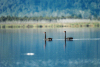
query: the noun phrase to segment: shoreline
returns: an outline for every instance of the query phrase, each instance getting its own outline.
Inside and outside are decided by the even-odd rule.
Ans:
[[[76,28],[85,27],[100,27],[100,21],[93,21],[87,20],[89,21],[83,20],[85,21],[82,20],[80,21],[76,19],[78,21],[74,21],[76,20],[70,22],[62,20],[58,22],[58,21],[49,22],[45,21],[46,22],[42,21],[37,21],[39,22],[33,21],[9,21],[1,23],[0,24],[0,29],[5,28],[59,28],[66,27],[64,28],[71,27],[78,27]],[[66,20],[66,19],[65,18],[65,20]],[[69,20],[69,19],[68,18],[68,20]]]

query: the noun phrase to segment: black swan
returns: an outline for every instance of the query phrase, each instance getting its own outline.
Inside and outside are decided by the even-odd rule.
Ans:
[[[67,37],[66,39],[66,31],[64,31],[65,33],[65,40],[68,39],[66,40],[72,41],[73,39],[73,37]]]
[[[46,32],[44,32],[45,34],[45,40],[50,41],[52,41],[52,38],[46,38]]]

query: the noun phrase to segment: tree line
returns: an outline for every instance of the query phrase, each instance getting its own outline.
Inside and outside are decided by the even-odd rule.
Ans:
[[[11,21],[30,21],[28,20],[36,21],[40,21],[38,20],[42,21],[40,20],[46,20],[50,21],[60,19],[64,19],[68,18],[72,19],[70,18],[81,19],[83,17],[80,15],[75,16],[71,15],[72,16],[66,16],[68,17],[63,16],[59,17],[45,17],[41,16],[37,17],[28,17],[26,16],[22,17],[10,16],[1,16],[0,18],[0,22]]]
[[[64,17],[66,16],[56,17],[45,17],[41,16],[37,17],[29,17],[25,16],[23,17],[9,16],[1,16],[0,18],[0,22],[11,21],[30,21],[30,20],[34,21],[38,21],[45,20],[49,21],[61,19],[82,19],[82,18],[81,14],[77,15],[72,14],[73,15],[69,16]],[[87,19],[91,19],[90,20],[94,19],[97,20],[95,19],[100,20],[100,17],[95,16],[97,17],[94,16],[94,17],[90,15]]]

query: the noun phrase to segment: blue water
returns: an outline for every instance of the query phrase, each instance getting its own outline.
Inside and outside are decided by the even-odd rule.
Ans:
[[[0,67],[100,67],[100,28],[63,28],[59,29],[59,28],[57,29],[0,29]],[[53,40],[49,42],[49,41],[44,42],[44,32],[48,33],[47,34],[47,37],[49,37],[53,38]],[[65,41],[64,38],[64,31],[66,31],[66,37],[72,37],[74,38],[73,41]]]

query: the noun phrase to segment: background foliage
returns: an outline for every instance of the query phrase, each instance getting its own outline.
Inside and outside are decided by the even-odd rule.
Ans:
[[[54,17],[59,16],[57,17],[66,16],[70,16],[74,14],[78,15],[82,15],[82,18],[87,18],[91,15],[94,17],[98,16],[96,17],[100,16],[100,0],[0,0],[0,16],[11,16],[22,17],[26,16],[29,17],[33,17],[33,16],[35,17],[44,16],[42,17],[46,16],[50,17],[52,16]]]

